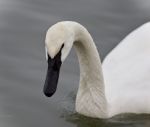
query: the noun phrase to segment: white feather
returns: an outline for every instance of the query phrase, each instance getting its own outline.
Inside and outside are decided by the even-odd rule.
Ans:
[[[100,60],[99,55],[94,42],[91,36],[88,32],[83,26],[78,23],[69,21],[64,21],[56,24],[49,29],[47,33],[46,40],[46,46],[48,50],[49,55],[54,57],[59,51],[64,42],[64,47],[62,50],[62,61],[64,61],[71,49],[72,45],[74,45],[76,50],[79,61],[80,67],[80,81],[79,88],[77,93],[76,102],[76,111],[84,115],[92,117],[103,118],[108,118],[121,113],[150,113],[150,34],[150,23],[146,23],[128,35],[116,48],[111,51],[105,59],[102,66]],[[51,52],[53,48],[56,52]]]

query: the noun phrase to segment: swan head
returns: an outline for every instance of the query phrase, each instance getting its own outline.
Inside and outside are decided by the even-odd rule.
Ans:
[[[69,53],[72,47],[74,38],[74,35],[70,28],[64,22],[60,22],[53,25],[53,26],[49,28],[47,32],[45,41],[46,57],[48,63],[48,67],[47,74],[45,82],[43,91],[44,93],[47,97],[51,97],[55,92],[57,88],[57,86],[59,75],[60,68],[63,61],[65,60]]]

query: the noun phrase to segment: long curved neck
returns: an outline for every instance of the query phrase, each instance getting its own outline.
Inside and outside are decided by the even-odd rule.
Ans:
[[[78,91],[76,99],[76,111],[84,115],[92,117],[106,118],[107,116],[107,104],[105,94],[104,82],[103,77],[100,58],[99,55],[99,54],[91,36],[87,30],[82,26],[80,24],[74,23],[73,24],[75,25],[72,25],[72,30],[74,31],[74,35],[75,39],[74,44],[77,54],[79,60],[80,68],[80,82]]]

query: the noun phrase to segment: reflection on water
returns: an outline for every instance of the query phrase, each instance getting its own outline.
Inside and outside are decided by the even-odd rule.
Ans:
[[[110,119],[96,119],[87,117],[77,114],[72,114],[68,115],[64,114],[67,116],[64,116],[65,120],[69,122],[73,123],[77,125],[77,127],[102,127],[100,126],[105,127],[134,127],[132,126],[136,127],[137,125],[137,127],[141,126],[148,127],[150,126],[150,115],[143,115],[127,114],[119,115],[114,117]]]
[[[142,24],[150,20],[150,4],[149,0],[128,0],[124,1],[116,0],[82,0],[78,1],[68,0],[26,0],[0,0],[0,126],[5,127],[32,127],[36,126],[41,127],[57,126],[66,127],[78,126],[79,127],[110,127],[115,126],[128,127],[132,126],[137,127],[141,126],[148,127],[150,126],[150,116],[146,115],[120,115],[112,119],[104,120],[88,118],[75,113],[74,109],[75,97],[78,86],[79,78],[79,69],[77,59],[74,50],[71,53],[63,65],[61,71],[57,93],[51,98],[46,98],[42,93],[46,72],[47,64],[45,60],[44,42],[46,30],[53,24],[62,20],[72,20],[77,21],[84,25],[89,30],[93,37],[100,53],[102,59],[106,56],[109,51],[114,47],[131,31]]]

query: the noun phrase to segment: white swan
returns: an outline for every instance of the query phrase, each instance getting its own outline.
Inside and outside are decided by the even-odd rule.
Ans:
[[[44,92],[46,96],[52,96],[56,90],[59,75],[59,71],[61,64],[66,58],[72,47],[74,45],[76,50],[79,61],[80,67],[80,82],[77,94],[76,101],[76,111],[86,116],[101,118],[108,118],[121,113],[150,113],[150,23],[146,23],[134,31],[130,34],[114,49],[110,52],[104,61],[102,67],[101,66],[100,58],[97,50],[93,40],[89,33],[83,26],[78,23],[70,21],[64,21],[56,24],[49,28],[47,32],[45,43],[46,47],[46,51],[48,62],[48,69],[47,76],[44,87]],[[102,79],[104,74],[104,80]]]

